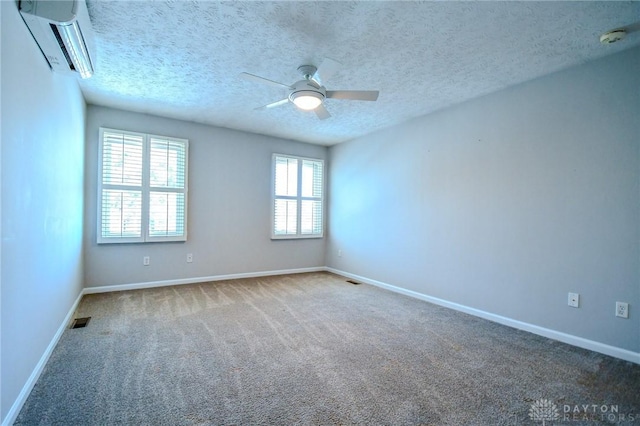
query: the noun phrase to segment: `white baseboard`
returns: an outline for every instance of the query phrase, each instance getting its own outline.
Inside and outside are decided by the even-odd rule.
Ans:
[[[52,339],[24,386],[2,422],[2,426],[9,426],[14,423],[23,406],[41,374],[45,366],[63,333],[69,325],[70,321],[80,302],[83,292],[80,292]]]
[[[257,277],[292,274],[313,272],[326,271],[326,267],[315,267],[280,270],[254,272],[209,276],[170,280],[115,285],[94,287],[85,287],[82,294],[89,294],[149,288],[177,285],[200,283],[205,282]]]
[[[554,330],[542,327],[505,317],[480,310],[427,295],[354,274],[328,267],[325,270],[333,273],[395,292],[425,301],[448,308],[459,311],[507,326],[529,332],[575,346],[590,350],[638,364],[640,364],[640,353],[605,344]]]

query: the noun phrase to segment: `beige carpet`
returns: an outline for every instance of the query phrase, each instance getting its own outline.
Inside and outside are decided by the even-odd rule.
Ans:
[[[534,424],[640,424],[640,366],[533,335],[370,286],[348,284],[344,278],[328,273],[313,273],[168,287],[84,296],[76,316],[92,316],[87,328],[66,330],[21,412],[15,424],[122,425],[370,424],[493,425]]]

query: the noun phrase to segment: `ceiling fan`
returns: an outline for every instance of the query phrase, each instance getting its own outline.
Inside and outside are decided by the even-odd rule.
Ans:
[[[312,65],[303,65],[297,68],[302,75],[303,79],[296,82],[292,85],[283,84],[269,79],[245,72],[239,74],[243,78],[252,81],[256,81],[278,87],[283,87],[289,90],[288,96],[284,99],[256,108],[256,110],[269,109],[291,102],[299,108],[306,111],[313,110],[320,119],[324,120],[331,116],[324,104],[325,99],[376,101],[380,91],[340,90],[327,90],[322,81],[326,80],[338,70],[341,64],[326,57],[318,69]]]

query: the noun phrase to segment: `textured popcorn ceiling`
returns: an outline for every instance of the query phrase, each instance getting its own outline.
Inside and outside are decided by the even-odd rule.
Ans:
[[[94,31],[97,50],[96,74],[80,83],[87,102],[318,144],[335,144],[476,97],[640,44],[640,2],[293,2],[135,1],[87,0]],[[381,90],[378,102],[327,100],[325,104],[332,117],[321,122],[313,113],[299,111],[290,103],[270,110],[253,111],[257,107],[285,98],[287,90],[241,79],[238,74],[245,71],[290,85],[300,79],[296,69],[301,64],[319,65],[326,56],[342,63],[342,69],[324,84],[331,90]],[[633,30],[624,41],[606,46],[599,44],[600,33],[629,25]]]

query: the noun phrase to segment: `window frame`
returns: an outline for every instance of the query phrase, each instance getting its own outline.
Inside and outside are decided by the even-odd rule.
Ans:
[[[325,201],[326,185],[326,163],[324,159],[285,154],[273,153],[271,167],[271,213],[270,232],[272,240],[312,239],[324,238],[326,225],[326,205]],[[276,158],[284,158],[297,160],[297,194],[294,196],[276,196]],[[275,229],[276,203],[277,199],[288,199],[297,201],[296,222],[296,234],[276,234]],[[321,197],[309,197],[302,196],[302,166],[305,161],[319,162],[322,166],[321,185]],[[322,214],[321,227],[321,232],[318,234],[302,234],[302,201],[306,200],[320,201]]]
[[[189,151],[189,139],[179,138],[117,129],[100,127],[99,132],[98,155],[98,169],[96,238],[98,244],[154,243],[161,242],[187,242],[188,228],[188,173]],[[137,186],[110,184],[104,184],[103,168],[104,136],[105,131],[125,135],[142,138],[142,180],[141,185]],[[102,233],[102,209],[103,199],[102,195],[105,188],[120,190],[132,189],[141,191],[141,233],[140,237],[105,237]],[[184,183],[183,188],[172,188],[151,186],[151,139],[157,139],[184,145]],[[162,192],[184,194],[184,212],[183,231],[182,235],[160,236],[152,236],[149,229],[150,217],[151,192]]]

